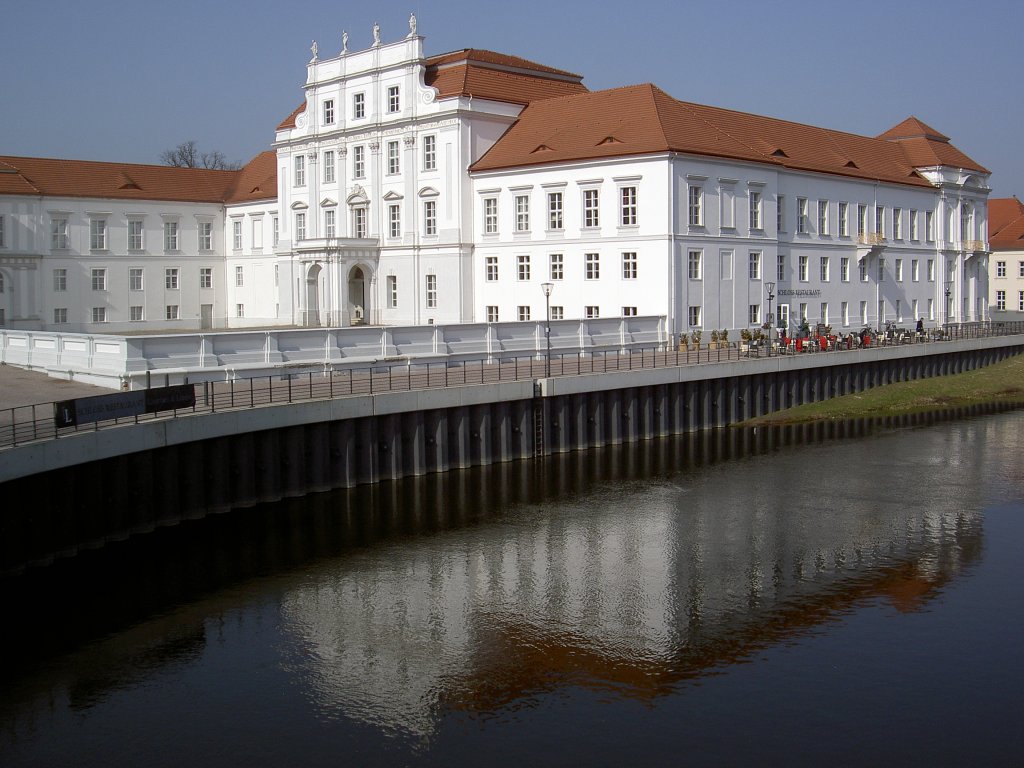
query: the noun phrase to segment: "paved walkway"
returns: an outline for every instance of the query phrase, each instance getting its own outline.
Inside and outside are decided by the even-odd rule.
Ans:
[[[113,393],[113,390],[80,382],[50,377],[43,372],[31,371],[5,364],[0,364],[0,410],[21,406],[53,402],[81,397]]]

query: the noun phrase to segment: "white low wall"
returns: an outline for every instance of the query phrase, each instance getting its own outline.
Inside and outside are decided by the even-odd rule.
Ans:
[[[115,389],[133,389],[186,382],[218,381],[274,374],[366,367],[483,360],[487,362],[545,354],[545,321],[441,326],[317,328],[125,336],[0,329],[0,362]],[[669,342],[664,316],[551,321],[550,332],[551,356],[661,348]]]

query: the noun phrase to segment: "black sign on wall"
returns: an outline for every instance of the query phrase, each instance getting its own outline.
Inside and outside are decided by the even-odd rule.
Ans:
[[[156,413],[161,411],[191,408],[195,406],[195,392],[193,384],[173,386],[75,399],[55,403],[55,423],[58,428],[67,427],[110,419],[131,417],[145,413]]]

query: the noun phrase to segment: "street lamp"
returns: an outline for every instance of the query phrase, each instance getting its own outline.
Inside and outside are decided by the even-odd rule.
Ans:
[[[554,285],[550,282],[544,282],[541,286],[546,302],[546,323],[545,327],[546,347],[546,354],[545,377],[550,378],[551,347],[550,332],[550,298]]]
[[[948,325],[950,320],[950,308],[951,310],[950,299],[952,290],[952,281],[947,280],[945,283],[945,324]]]
[[[772,342],[772,317],[773,319],[772,303],[775,297],[774,291],[776,286],[775,282],[767,281],[764,285],[766,291],[769,304],[768,323],[769,323],[768,336],[768,355],[771,356]]]

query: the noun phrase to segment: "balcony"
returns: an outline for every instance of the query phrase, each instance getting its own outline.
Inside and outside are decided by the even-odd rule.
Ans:
[[[974,252],[981,251],[987,251],[987,244],[985,241],[977,240],[963,240],[961,243],[961,250]]]
[[[886,239],[883,233],[869,233],[862,233],[858,235],[858,242],[860,245],[873,246],[881,245],[885,243]]]

